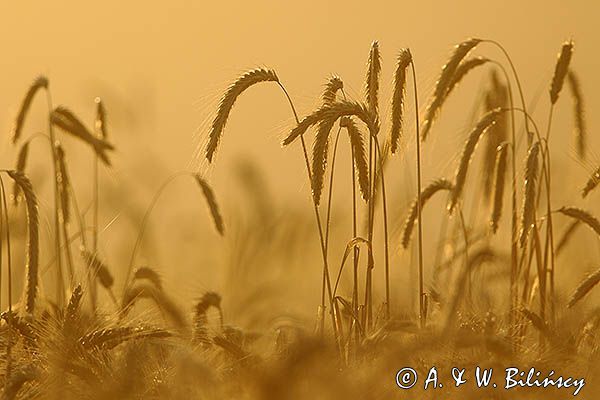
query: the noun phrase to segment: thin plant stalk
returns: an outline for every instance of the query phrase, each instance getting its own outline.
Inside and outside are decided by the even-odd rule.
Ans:
[[[4,182],[0,175],[0,184],[2,203],[0,206],[0,212],[3,207],[3,213],[4,220],[0,214],[0,235],[2,231],[1,226],[5,225],[5,237],[7,253],[7,280],[8,312],[12,317],[12,258],[11,253],[10,230],[8,215],[8,210],[6,198],[6,194]],[[5,381],[5,391],[10,380],[12,361],[12,357],[11,353],[12,347],[12,327],[9,326],[7,337],[6,364]],[[2,247],[0,244],[0,268],[2,264]]]

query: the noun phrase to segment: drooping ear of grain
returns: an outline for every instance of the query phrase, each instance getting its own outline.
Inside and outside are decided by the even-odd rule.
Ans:
[[[84,249],[81,253],[84,260],[86,264],[94,274],[97,278],[101,285],[106,289],[111,289],[114,283],[114,279],[109,269],[100,259],[97,254],[93,254],[90,252]]]
[[[474,57],[461,61],[456,70],[448,86],[448,88],[444,96],[446,98],[450,95],[452,91],[456,88],[467,74],[476,68],[480,66],[484,65],[490,61],[488,58],[477,56],[479,57]]]
[[[64,151],[61,145],[57,143],[56,148],[57,163],[59,167],[58,170],[58,181],[60,193],[61,209],[63,220],[67,224],[70,220],[70,197],[69,184],[70,186],[69,178],[67,170],[65,156]]]
[[[571,70],[568,71],[568,82],[573,98],[573,109],[574,113],[575,129],[574,128],[577,153],[580,159],[584,160],[586,155],[586,125],[584,109],[584,103],[578,76]]]
[[[220,235],[224,235],[224,225],[222,217],[220,213],[218,205],[212,189],[210,186],[200,175],[196,174],[195,178],[202,191],[206,201],[209,207],[214,224],[216,228]]]
[[[367,72],[365,82],[365,96],[369,111],[374,114],[377,114],[378,110],[379,81],[381,70],[381,58],[379,50],[379,45],[377,41],[373,41],[370,48],[369,56],[367,66]]]
[[[451,83],[457,68],[460,63],[474,47],[478,45],[482,40],[471,38],[457,45],[447,63],[442,67],[442,71],[436,83],[434,93],[427,107],[421,135],[424,141],[428,135],[434,120],[440,110],[446,96],[446,94]]]
[[[108,137],[107,133],[106,110],[101,98],[97,97],[95,98],[96,108],[96,112],[95,125],[96,131],[100,133],[102,139],[106,141]]]
[[[525,171],[525,184],[522,216],[521,221],[520,243],[521,247],[525,246],[531,226],[533,225],[535,217],[535,204],[537,191],[536,187],[538,164],[538,159],[540,148],[539,142],[535,142],[532,146],[528,153]]]
[[[598,167],[592,174],[586,183],[582,191],[582,197],[584,198],[593,190],[597,187],[600,182],[600,167]]]
[[[590,213],[586,211],[579,208],[573,207],[563,207],[557,211],[576,220],[577,220],[585,224],[595,231],[600,237],[600,221]]]
[[[418,201],[419,197],[417,196],[412,203],[407,217],[405,221],[402,233],[402,245],[405,249],[408,247],[414,226],[418,216]],[[454,186],[451,182],[445,179],[438,179],[430,184],[422,190],[420,198],[421,200],[421,211],[429,199],[435,194],[440,191],[446,190],[447,191],[452,191]]]
[[[340,77],[336,75],[332,75],[328,80],[323,91],[321,98],[322,100],[322,104],[330,104],[336,101],[337,92],[343,89],[343,82]]]
[[[21,146],[17,159],[15,170],[16,171],[24,174],[27,162],[29,150],[29,140]],[[19,201],[21,191],[19,185],[15,180],[13,188],[13,201],[16,206]]]
[[[8,175],[17,183],[24,194],[27,211],[28,233],[26,266],[27,276],[25,292],[25,308],[27,312],[31,314],[34,310],[38,287],[38,273],[39,251],[39,224],[37,200],[30,181],[23,173],[16,171],[7,171]]]
[[[483,187],[482,193],[485,200],[489,202],[493,187],[495,175],[494,175],[497,153],[497,148],[508,139],[509,113],[505,112],[498,116],[494,125],[490,127],[484,138],[483,161],[481,174]],[[495,69],[490,72],[490,83],[484,96],[484,108],[485,112],[498,108],[508,109],[509,105],[508,87],[500,81],[497,71]]]
[[[359,187],[362,197],[366,202],[369,198],[370,194],[368,179],[368,173],[367,158],[365,144],[362,133],[354,122],[351,117],[342,117],[340,120],[340,125],[347,129],[354,159],[354,163],[358,179]]]
[[[454,187],[453,191],[451,193],[447,211],[452,212],[462,195],[470,162],[471,162],[472,156],[482,134],[494,124],[499,114],[503,112],[501,109],[495,109],[483,115],[469,135],[462,152],[460,162],[456,172]]]
[[[15,143],[18,141],[21,135],[25,119],[32,102],[37,92],[41,89],[47,89],[48,85],[48,79],[44,76],[38,76],[33,82],[30,86],[22,102],[13,127],[12,132],[12,142]]]
[[[324,183],[324,177],[326,169],[329,149],[329,138],[331,130],[335,123],[335,119],[331,118],[327,118],[318,122],[317,134],[316,135],[312,150],[311,187],[316,204],[319,205]]]
[[[508,142],[497,147],[497,154],[496,158],[494,190],[494,198],[492,214],[490,223],[493,233],[497,232],[502,212],[503,204],[503,199],[505,183],[505,178],[507,166],[507,157],[509,146]]]
[[[233,82],[226,91],[220,102],[217,113],[212,123],[211,129],[209,133],[209,142],[206,149],[206,157],[210,163],[216,151],[228,118],[236,100],[245,90],[254,85],[261,82],[280,82],[274,70],[261,68],[256,68],[245,73]]]
[[[58,106],[51,114],[51,122],[60,129],[78,138],[87,144],[91,146],[100,159],[108,166],[110,166],[110,161],[106,153],[110,150],[114,150],[114,146],[104,140],[93,135],[85,126],[71,111],[64,107]]]
[[[197,343],[210,344],[211,342],[208,332],[208,319],[207,312],[209,308],[214,307],[221,312],[221,296],[215,292],[206,292],[194,307],[193,326],[193,340]]]
[[[160,308],[161,312],[173,322],[176,327],[181,328],[185,328],[187,325],[186,318],[177,305],[171,299],[166,292],[146,283],[140,283],[128,287],[124,294],[121,312],[122,316],[126,315],[135,304],[138,299],[150,299]]]
[[[331,120],[335,121],[340,118],[346,116],[355,116],[368,126],[369,134],[376,135],[379,129],[379,122],[376,115],[369,112],[365,105],[357,102],[343,100],[337,101],[328,105],[324,105],[317,110],[302,119],[298,125],[294,128],[283,141],[281,145],[286,146],[290,144],[303,134],[312,126],[323,120]]]
[[[396,153],[399,145],[399,141],[402,131],[403,126],[404,105],[404,101],[406,89],[407,70],[412,60],[412,56],[409,49],[403,49],[399,52],[394,78],[394,86],[392,98],[391,125],[390,141],[391,145],[391,152]]]
[[[582,281],[573,293],[568,303],[568,307],[571,308],[587,295],[600,281],[600,269],[592,273]]]
[[[158,272],[151,268],[146,266],[140,267],[136,269],[134,273],[133,280],[146,280],[152,283],[157,289],[163,290],[162,279]]]
[[[563,44],[560,51],[556,65],[550,88],[550,94],[551,104],[555,104],[557,102],[559,95],[564,83],[565,78],[567,74],[573,51],[573,41],[568,41]]]

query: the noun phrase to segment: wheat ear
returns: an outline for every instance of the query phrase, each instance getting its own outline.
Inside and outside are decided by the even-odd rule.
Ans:
[[[103,102],[100,97],[96,97],[95,100],[96,105],[96,109],[95,128],[97,132],[100,132],[102,139],[107,140],[107,133],[106,110]]]
[[[398,56],[396,68],[394,76],[394,86],[392,100],[391,125],[390,141],[391,145],[391,152],[396,154],[399,144],[399,140],[402,133],[404,109],[404,103],[406,88],[407,70],[412,60],[412,56],[409,49],[402,49]]]
[[[209,207],[210,211],[215,227],[220,235],[224,235],[224,225],[223,220],[213,191],[209,184],[199,175],[197,174],[194,176],[203,193],[205,199]]]
[[[153,284],[158,290],[163,290],[162,279],[158,272],[151,268],[146,266],[144,266],[136,269],[133,276],[133,280],[146,280]]]
[[[31,314],[34,310],[38,287],[38,273],[39,251],[39,235],[38,230],[39,226],[38,209],[37,200],[30,181],[22,172],[14,171],[7,171],[8,175],[17,183],[24,194],[26,203],[28,228],[27,253],[26,265],[27,275],[27,280],[25,292],[25,298],[26,302],[25,307],[27,312]]]
[[[48,85],[48,79],[44,76],[39,76],[33,81],[28,90],[22,102],[13,127],[12,132],[12,142],[15,143],[19,140],[27,113],[36,94],[40,89],[47,89]]]
[[[51,123],[64,131],[80,139],[84,142],[91,146],[100,159],[106,164],[110,166],[110,161],[106,152],[110,150],[114,150],[114,146],[102,139],[98,138],[89,131],[89,130],[71,111],[64,107],[60,106],[55,109],[51,114]]]
[[[493,233],[497,232],[502,212],[503,204],[503,199],[505,183],[505,178],[507,166],[507,157],[509,145],[507,142],[497,147],[497,152],[495,167],[494,196],[492,215],[490,223]]]
[[[564,83],[565,78],[569,69],[569,66],[573,51],[573,41],[568,41],[563,44],[560,51],[556,65],[550,88],[550,98],[553,105],[557,102],[559,95]]]
[[[525,171],[525,184],[522,216],[521,221],[520,246],[524,247],[526,243],[529,231],[534,222],[535,216],[536,187],[538,164],[538,158],[540,147],[539,141],[533,144],[528,153]]]
[[[596,270],[583,280],[575,290],[572,295],[568,303],[568,307],[571,308],[591,291],[600,281],[600,270]]]
[[[343,89],[343,82],[341,78],[336,75],[332,75],[328,80],[322,93],[321,100],[322,98],[322,104],[330,104],[336,101],[337,92]]]
[[[56,154],[58,166],[58,175],[57,179],[59,186],[60,192],[61,208],[63,220],[67,224],[70,220],[70,199],[69,184],[70,184],[66,165],[65,154],[63,149],[61,145],[57,143],[56,148]]]
[[[427,137],[434,120],[445,100],[447,91],[451,83],[455,73],[460,63],[474,47],[478,45],[482,40],[471,38],[455,46],[453,53],[447,62],[443,67],[440,75],[437,81],[433,96],[427,107],[421,135],[424,141]]]
[[[587,225],[592,229],[600,236],[600,221],[590,213],[586,211],[579,208],[573,207],[563,207],[557,211],[574,219],[578,220]]]
[[[441,190],[452,191],[454,187],[452,183],[445,179],[438,179],[431,183],[422,190],[420,197],[420,206],[421,210],[432,196]],[[408,246],[415,222],[418,216],[419,197],[417,196],[412,203],[407,217],[404,224],[402,235],[402,245],[405,250]]]
[[[582,197],[584,198],[593,190],[597,187],[600,182],[600,167],[598,167],[592,174],[586,183],[583,189],[582,190]]]
[[[280,82],[274,70],[262,68],[256,68],[245,73],[234,81],[227,89],[220,102],[217,113],[212,123],[211,129],[209,133],[209,142],[206,149],[206,157],[210,163],[216,151],[230,113],[236,100],[245,90],[254,85],[261,82]]]
[[[379,45],[377,41],[373,41],[370,48],[369,56],[367,66],[367,71],[365,81],[365,95],[367,104],[370,112],[376,114],[378,110],[379,81],[381,70],[381,58],[379,49]]]
[[[447,211],[452,212],[462,194],[464,187],[469,166],[475,149],[482,134],[494,124],[499,114],[504,111],[500,109],[495,109],[484,114],[470,133],[463,149],[459,165],[456,172],[454,187],[451,193]]]
[[[29,148],[29,141],[26,141],[21,147],[19,151],[16,164],[15,171],[22,173],[24,173],[28,158]],[[13,190],[13,201],[15,205],[19,203],[20,189],[19,185],[15,180]]]
[[[452,91],[456,88],[466,75],[474,69],[480,66],[484,65],[491,61],[487,58],[478,56],[463,60],[457,67],[446,92],[445,97],[446,98],[450,95]]]
[[[576,143],[576,147],[578,155],[581,159],[585,159],[586,151],[586,125],[584,107],[584,103],[578,76],[571,70],[569,70],[567,79],[573,98],[573,106],[575,125],[575,130],[574,128]]]
[[[359,188],[361,193],[362,198],[366,201],[369,199],[370,193],[366,150],[365,143],[363,139],[363,135],[351,117],[344,117],[340,119],[340,125],[347,129],[351,146],[353,151],[355,169],[358,177]]]

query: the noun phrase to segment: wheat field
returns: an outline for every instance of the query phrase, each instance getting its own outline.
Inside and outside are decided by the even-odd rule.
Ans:
[[[262,65],[245,70],[217,91],[219,98],[199,130],[198,147],[189,153],[194,165],[157,175],[150,165],[131,177],[116,172],[125,160],[141,156],[120,150],[119,132],[111,126],[112,105],[98,97],[86,104],[60,105],[55,89],[61,85],[43,74],[23,83],[5,142],[13,159],[3,159],[0,174],[0,370],[2,399],[375,399],[394,398],[595,399],[600,388],[600,307],[600,219],[600,162],[586,114],[586,87],[577,69],[578,50],[574,38],[557,44],[551,73],[538,94],[529,93],[509,49],[493,38],[471,37],[452,46],[430,89],[421,86],[419,48],[394,48],[395,59],[383,57],[384,42],[373,41],[358,60],[364,74],[358,83],[326,71],[309,108],[286,85],[286,71]],[[286,110],[288,120],[272,120],[273,103],[260,103],[245,123],[246,135],[254,135],[253,120],[271,120],[282,152],[305,176],[302,182],[292,182],[297,203],[285,201],[252,159],[239,160],[231,174],[239,195],[223,198],[218,181],[222,148],[244,133],[227,124],[260,89],[272,93],[271,101]],[[466,127],[457,132],[447,128],[447,116],[458,108]],[[559,154],[570,142],[572,167],[586,172],[572,175]],[[133,187],[143,180],[152,190],[134,199]],[[127,235],[110,233],[125,219]],[[493,371],[491,381],[481,383],[481,369]],[[183,259],[193,263],[195,270],[178,268]],[[450,166],[434,170],[431,158]],[[558,117],[568,121],[569,130],[554,122]],[[30,121],[43,121],[39,132]]]

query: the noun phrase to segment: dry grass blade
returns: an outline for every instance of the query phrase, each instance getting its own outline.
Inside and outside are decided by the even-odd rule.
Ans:
[[[34,310],[38,287],[39,239],[39,224],[37,200],[30,181],[23,173],[16,171],[7,171],[8,175],[17,183],[24,194],[26,203],[28,228],[27,253],[26,267],[27,273],[27,280],[25,292],[25,308],[27,312],[31,314]]]
[[[21,146],[17,159],[15,170],[16,171],[24,174],[27,162],[29,150],[29,140]],[[13,192],[13,201],[15,205],[19,203],[20,197],[21,192],[18,183],[14,181]]]
[[[559,95],[564,83],[565,78],[569,69],[569,66],[573,51],[573,41],[568,41],[563,44],[560,51],[551,84],[550,90],[550,94],[551,104],[555,104],[557,102]]]
[[[423,209],[428,200],[436,193],[443,190],[452,191],[454,186],[451,182],[445,179],[438,179],[430,184],[422,190],[420,198],[421,198],[421,209]],[[416,197],[412,204],[408,215],[405,221],[402,236],[402,245],[405,250],[408,246],[413,229],[417,218],[418,210],[418,197]]]
[[[523,203],[523,208],[521,222],[520,247],[524,247],[526,243],[530,229],[534,222],[535,216],[536,187],[538,164],[538,159],[540,148],[539,142],[535,142],[529,151],[526,163],[525,174],[525,193]]]
[[[98,279],[100,283],[104,288],[109,289],[114,285],[114,279],[108,268],[99,258],[97,254],[93,254],[86,250],[83,250],[81,254],[86,264],[93,272]]]
[[[421,134],[424,141],[427,137],[436,116],[441,108],[446,97],[446,94],[458,67],[460,63],[474,47],[482,41],[479,39],[470,38],[456,46],[448,62],[442,67],[442,71],[437,81],[433,96],[427,107],[423,127]]]
[[[96,131],[100,133],[102,139],[106,141],[108,136],[107,134],[106,111],[104,105],[102,101],[98,96],[95,100],[96,106],[96,114],[95,125]]]
[[[379,50],[379,45],[377,41],[373,41],[371,45],[369,55],[367,67],[367,72],[365,82],[365,95],[368,106],[371,113],[376,114],[378,109],[379,79],[381,71],[381,58]]]
[[[330,104],[336,101],[337,92],[343,89],[343,82],[340,77],[336,75],[332,75],[328,80],[326,84],[321,97],[322,101],[322,104]]]
[[[228,118],[236,100],[245,90],[254,85],[261,82],[280,82],[274,70],[261,68],[256,68],[245,73],[233,82],[229,87],[223,96],[220,102],[217,113],[212,123],[211,129],[209,133],[209,142],[206,149],[206,157],[210,163],[216,151]]]
[[[102,139],[95,137],[71,111],[64,107],[57,107],[51,114],[51,120],[54,125],[80,139],[92,147],[98,156],[106,165],[110,165],[110,161],[106,152],[115,148],[112,145]]]
[[[600,182],[600,167],[598,167],[592,174],[586,183],[582,191],[582,197],[584,198],[593,190],[597,187]]]
[[[488,58],[477,56],[479,57],[473,57],[462,61],[456,69],[445,95],[446,99],[451,93],[459,84],[466,75],[474,69],[480,66],[484,65],[490,61]]]
[[[213,191],[209,185],[200,175],[196,174],[195,178],[202,191],[206,201],[209,207],[214,224],[216,228],[220,235],[224,235],[224,225],[222,217],[220,213],[218,205],[215,197]]]
[[[572,294],[567,306],[570,308],[572,307],[587,295],[600,281],[600,270],[596,270],[596,271],[592,273],[582,281]]]
[[[460,162],[456,172],[454,188],[451,194],[448,206],[448,211],[452,212],[461,196],[465,185],[468,168],[472,158],[472,156],[482,134],[494,124],[497,118],[502,111],[499,109],[495,109],[483,115],[476,125],[470,133],[463,149]]]
[[[65,156],[64,151],[61,145],[57,143],[56,150],[57,162],[59,167],[57,180],[59,185],[60,194],[61,208],[63,220],[67,224],[70,220],[70,197],[69,186],[70,184],[67,171]]]
[[[508,142],[497,147],[497,154],[495,166],[494,198],[492,214],[490,223],[493,233],[497,232],[502,212],[505,182],[505,178],[507,166],[507,157],[509,146]]]
[[[586,125],[584,109],[584,103],[580,84],[577,75],[571,70],[569,70],[567,79],[573,96],[573,100],[575,127],[576,148],[578,155],[581,159],[585,159],[586,151]]]
[[[354,164],[358,178],[359,188],[363,199],[367,201],[370,195],[369,184],[367,158],[365,143],[363,139],[363,136],[358,127],[350,117],[343,117],[340,121],[341,126],[347,129],[354,159]]]
[[[590,213],[584,210],[578,208],[572,207],[562,207],[558,212],[575,219],[587,225],[591,228],[600,236],[600,222]]]
[[[25,119],[27,115],[29,109],[34,98],[36,93],[41,89],[47,89],[48,85],[48,79],[44,76],[38,76],[33,82],[30,86],[22,102],[18,112],[17,117],[12,130],[12,142],[15,143],[18,141],[21,135]]]
[[[282,142],[283,146],[289,145],[300,136],[304,134],[310,127],[324,120],[334,121],[345,116],[357,116],[362,122],[366,124],[371,135],[375,135],[379,131],[379,126],[376,115],[373,115],[363,104],[356,102],[343,100],[332,103],[328,105],[324,105],[317,110],[302,119],[299,123]]]
[[[399,144],[399,140],[402,133],[403,125],[404,103],[406,88],[407,70],[412,60],[412,56],[409,49],[403,49],[399,52],[394,78],[394,87],[392,99],[391,126],[390,142],[391,144],[391,152],[396,154]]]

